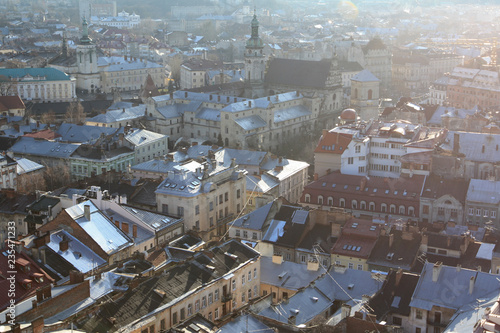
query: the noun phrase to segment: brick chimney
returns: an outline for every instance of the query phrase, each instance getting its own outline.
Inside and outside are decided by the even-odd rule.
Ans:
[[[66,239],[64,239],[60,241],[59,246],[59,250],[62,252],[64,252],[68,250],[69,246],[69,241]]]
[[[128,235],[129,231],[129,227],[128,223],[124,222],[122,222],[121,228],[124,233]]]
[[[44,320],[43,316],[40,316],[32,321],[31,323],[32,331],[34,333],[43,333],[44,331]]]
[[[399,268],[396,273],[395,280],[395,286],[398,287],[400,283],[401,279],[403,275],[403,270],[400,268]]]
[[[132,227],[133,227],[133,238],[137,238],[137,225],[134,224]]]

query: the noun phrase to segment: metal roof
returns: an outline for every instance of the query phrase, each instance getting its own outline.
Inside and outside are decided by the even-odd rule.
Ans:
[[[430,311],[434,306],[438,306],[457,310],[459,308],[467,304],[473,306],[477,303],[477,299],[482,299],[491,295],[498,295],[500,291],[500,282],[497,275],[487,273],[473,270],[442,265],[440,267],[438,277],[436,282],[433,281],[433,268],[435,264],[431,263],[426,263],[423,268],[418,284],[413,294],[410,306],[412,307]],[[472,280],[472,293],[469,288]]]
[[[238,118],[234,120],[242,129],[246,131],[250,131],[255,129],[260,128],[267,126],[267,124],[260,116],[256,115],[253,115],[242,118]]]
[[[46,244],[51,249],[78,270],[83,273],[86,273],[106,263],[106,260],[100,257],[77,239],[63,229],[50,234],[50,242]],[[67,239],[68,243],[68,250],[64,251],[60,251],[60,242]]]
[[[62,143],[43,140],[38,140],[34,138],[28,137],[22,137],[9,149],[15,154],[28,154],[38,156],[50,157],[57,158],[68,158],[76,151],[80,144]]]
[[[17,174],[20,175],[26,173],[32,172],[44,168],[44,166],[28,159],[26,158],[18,158],[20,159],[16,159],[17,165]]]
[[[132,245],[132,243],[128,237],[120,230],[100,211],[97,208],[89,199],[79,204],[66,209],[66,211],[85,231],[106,253],[111,254],[126,246]],[[87,220],[84,215],[84,205],[90,205],[90,220]]]
[[[469,185],[466,197],[466,201],[478,202],[484,204],[491,204],[496,205],[500,203],[500,181],[495,181],[476,179],[471,179]]]

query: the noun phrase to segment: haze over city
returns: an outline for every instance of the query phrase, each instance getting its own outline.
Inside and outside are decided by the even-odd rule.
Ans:
[[[500,89],[499,62],[500,4],[495,1],[380,1],[186,0],[182,1],[78,0],[0,0],[0,331],[22,333],[60,332],[218,332],[377,332],[412,333],[497,332],[500,324]]]

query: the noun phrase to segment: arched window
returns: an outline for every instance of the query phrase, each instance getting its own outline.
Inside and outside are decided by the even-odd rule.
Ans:
[[[339,201],[339,205],[341,208],[345,208],[345,200],[344,198],[340,198]]]
[[[368,99],[371,100],[372,98],[373,93],[371,89],[369,90],[368,91]]]
[[[328,205],[331,206],[333,206],[333,197],[328,197],[327,202],[328,200]]]
[[[357,202],[356,200],[352,200],[351,204],[351,208],[353,209],[357,209],[358,205],[357,206]]]
[[[396,207],[393,203],[392,205],[391,203],[389,212],[392,213],[396,213]]]
[[[414,208],[413,206],[409,206],[408,209],[408,214],[409,216],[413,216],[415,215],[414,212]]]
[[[310,203],[310,198],[311,198],[310,194],[305,194],[305,201],[306,203]]]
[[[399,207],[399,213],[400,215],[404,215],[406,210],[405,208],[406,207],[402,205],[400,206]]]
[[[369,205],[369,211],[375,211],[375,204],[374,202],[370,202]]]
[[[319,205],[323,205],[323,196],[319,195],[317,199],[317,201]]]
[[[360,204],[360,209],[362,210],[366,210],[366,203],[365,201],[361,201]]]
[[[386,213],[387,211],[387,205],[384,203],[382,203],[381,206],[381,212]]]

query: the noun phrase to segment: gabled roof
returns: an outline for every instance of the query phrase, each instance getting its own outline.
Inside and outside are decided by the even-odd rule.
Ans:
[[[119,229],[89,200],[87,200],[77,205],[64,209],[71,217],[101,248],[105,252],[110,255],[120,250],[133,244],[130,238]],[[86,205],[90,205],[90,220],[87,219],[84,214],[84,208]]]
[[[419,280],[419,275],[405,272],[392,270],[389,273],[382,287],[376,295],[369,300],[369,305],[374,311],[378,320],[383,320],[383,316],[389,313],[397,314],[405,316],[409,316],[410,312],[410,303],[412,295]]]
[[[376,82],[380,81],[377,77],[368,70],[366,69],[363,70],[351,78],[352,81],[365,82]]]
[[[48,286],[53,282],[53,279],[32,260],[28,256],[23,253],[15,252],[15,268],[11,267],[11,259],[4,250],[4,254],[0,254],[0,271],[3,275],[0,281],[0,310],[4,309],[9,305],[12,298],[9,294],[10,289],[14,289],[16,304],[22,300],[27,298],[33,296],[38,288]],[[16,271],[13,288],[11,285],[11,280],[7,279],[9,271]],[[21,269],[21,266],[29,268],[26,270]]]
[[[275,202],[271,202],[239,218],[232,222],[232,227],[237,227],[241,228],[257,230],[261,230],[268,217],[270,211],[274,203]]]
[[[70,234],[64,230],[60,230],[50,234],[50,242],[45,245],[51,249],[60,256],[61,260],[64,260],[68,262],[76,269],[83,273],[86,273],[103,265],[106,264],[106,260],[100,257],[93,251]],[[68,249],[63,251],[60,250],[62,240],[68,242]]]
[[[0,111],[7,111],[13,109],[25,109],[25,105],[21,98],[18,96],[0,96]]]
[[[265,79],[265,82],[269,84],[278,84],[290,86],[314,88],[325,88],[330,74],[331,60],[312,61],[291,59],[273,58],[269,64]]]
[[[430,311],[434,306],[438,306],[456,310],[467,304],[474,306],[477,304],[477,300],[486,298],[493,294],[498,295],[500,291],[500,282],[497,275],[473,270],[429,263],[425,263],[420,278],[410,303],[411,307]],[[435,281],[433,281],[433,275],[435,275]]]
[[[270,319],[281,323],[288,324],[289,318],[294,316],[295,320],[295,325],[307,324],[308,323],[317,316],[325,312],[332,305],[332,301],[326,297],[324,295],[320,290],[315,287],[308,287],[303,290],[295,294],[286,301],[266,308],[259,312],[258,316]]]
[[[316,153],[326,153],[337,154],[341,155],[347,148],[352,139],[353,135],[352,134],[342,133],[335,131],[327,131],[325,130],[318,143],[314,151]]]

